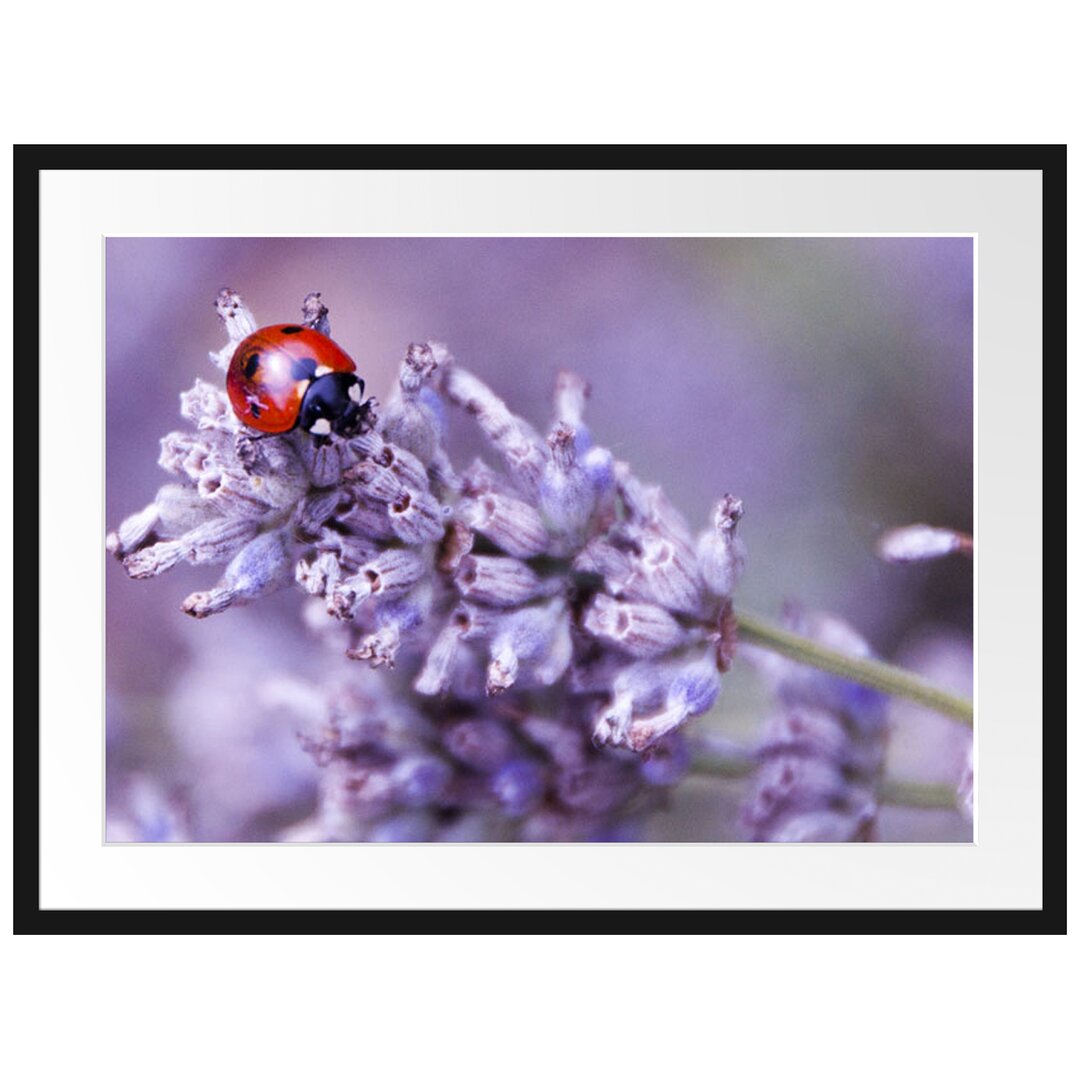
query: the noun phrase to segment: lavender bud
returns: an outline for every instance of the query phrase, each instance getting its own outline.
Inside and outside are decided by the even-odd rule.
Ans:
[[[574,433],[567,425],[559,425],[548,439],[549,458],[545,466],[539,493],[540,508],[545,518],[558,533],[574,538],[580,536],[588,522],[596,505],[596,493],[591,479],[578,462],[574,442]]]
[[[457,605],[451,614],[451,621],[457,626],[463,641],[476,642],[489,640],[497,630],[503,617],[501,612],[488,608],[479,607],[463,601]]]
[[[449,465],[441,445],[445,432],[445,420],[441,401],[428,384],[440,365],[449,363],[451,359],[445,347],[433,343],[411,344],[400,370],[398,395],[388,405],[382,427],[385,438],[416,456],[422,463],[441,469]]]
[[[649,784],[655,786],[671,786],[680,781],[689,770],[691,763],[691,755],[686,741],[676,732],[663,738],[644,753],[639,768],[640,776]]]
[[[395,659],[401,643],[401,629],[397,624],[391,623],[381,627],[375,632],[364,637],[358,646],[346,650],[347,658],[369,662],[372,668],[386,667],[393,668]]]
[[[296,580],[306,592],[313,596],[325,596],[328,591],[332,591],[342,577],[341,566],[336,555],[331,552],[324,552],[311,560],[301,560],[296,564],[295,573]]]
[[[387,504],[399,499],[410,491],[394,473],[369,460],[363,460],[347,468],[344,478],[353,485],[358,498],[366,501]]]
[[[437,541],[443,536],[445,524],[445,514],[436,499],[426,492],[406,490],[388,506],[388,516],[391,527],[398,537],[406,543],[417,545]]]
[[[407,450],[390,444],[377,432],[371,431],[350,440],[349,445],[351,449],[358,457],[370,459],[376,465],[390,471],[406,486],[415,490],[426,491],[429,485],[427,471],[422,461]]]
[[[469,811],[441,826],[436,833],[436,840],[441,843],[463,843],[498,842],[516,839],[513,832],[514,823],[493,809]]]
[[[453,620],[440,632],[428,652],[423,665],[413,684],[415,692],[424,696],[433,696],[446,693],[452,683],[455,664],[461,648],[461,626]]]
[[[510,556],[523,559],[541,554],[547,550],[549,535],[540,514],[527,502],[493,491],[481,494],[475,499],[463,501],[456,509],[460,518],[473,529],[485,536]]]
[[[536,682],[544,687],[554,684],[566,670],[573,655],[568,613],[562,601],[557,600],[545,606],[525,608],[508,615],[501,621],[492,639],[486,689],[489,696],[504,691],[517,681],[521,663],[528,665]]]
[[[575,430],[582,428],[585,404],[590,392],[589,384],[581,375],[570,371],[562,370],[557,374],[555,389],[555,410],[557,423],[563,424]]]
[[[159,509],[156,501],[142,510],[124,520],[116,531],[106,537],[106,546],[108,551],[119,558],[128,554],[143,544],[153,532],[159,521]]]
[[[448,763],[432,755],[418,754],[404,757],[395,764],[389,775],[395,796],[404,806],[421,807],[437,804],[450,785],[453,773]]]
[[[316,738],[300,734],[300,742],[306,752],[312,755],[321,767],[337,759],[355,760],[386,757],[386,747],[392,736],[392,719],[381,709],[378,698],[352,690],[334,695],[330,702],[328,722]]]
[[[349,658],[369,661],[372,667],[384,666],[392,668],[403,637],[424,622],[431,608],[433,593],[430,587],[422,585],[411,593],[397,600],[390,600],[379,607],[376,617],[377,631],[363,639],[358,647],[346,651]]]
[[[540,807],[522,820],[520,840],[527,843],[549,843],[574,842],[583,838],[583,824],[579,816],[565,810],[548,807]]]
[[[356,574],[342,580],[333,589],[327,608],[339,618],[351,618],[357,605],[370,596],[382,598],[408,591],[424,574],[428,568],[427,561],[417,553],[404,549],[386,549],[359,569]]]
[[[255,318],[247,308],[239,294],[228,288],[221,288],[215,300],[215,308],[227,332],[229,340],[227,345],[218,353],[210,353],[211,362],[225,372],[228,368],[232,355],[237,344],[252,333],[258,328]]]
[[[736,527],[743,514],[742,502],[734,496],[725,494],[714,510],[711,529],[705,531],[698,540],[697,554],[702,576],[708,588],[714,595],[725,597],[732,595],[745,567],[746,553],[744,542],[736,534]]]
[[[450,358],[446,348],[436,343],[410,343],[400,369],[399,382],[403,395],[410,397],[415,396],[429,381],[440,365],[449,362]]]
[[[672,680],[662,712],[631,721],[625,743],[632,749],[639,752],[652,746],[661,738],[681,726],[688,718],[706,711],[714,704],[720,688],[720,676],[711,657],[707,656],[684,666]]]
[[[207,466],[219,466],[219,457],[222,451],[223,441],[220,437],[215,439],[214,432],[205,432],[197,437],[187,432],[172,432],[162,438],[160,444],[159,466],[168,472],[197,482]]]
[[[883,733],[886,725],[888,699],[880,692],[823,672],[778,658],[768,657],[763,666],[776,685],[778,698],[786,705],[815,707],[838,714],[865,736]],[[786,623],[793,630],[839,652],[856,657],[868,657],[874,655],[868,643],[845,621],[828,613],[804,613],[792,608],[786,612]]]
[[[589,843],[641,843],[644,838],[644,829],[643,824],[640,820],[624,819],[611,822],[593,830],[582,839]]]
[[[311,292],[305,297],[301,308],[303,324],[327,336],[330,336],[329,309],[321,302],[321,292]]]
[[[337,511],[343,500],[343,494],[334,488],[329,490],[313,492],[300,500],[296,507],[292,520],[293,528],[303,537],[317,537],[323,526]]]
[[[646,486],[635,477],[626,462],[617,462],[614,468],[616,485],[630,523],[643,527],[651,526],[660,532],[680,541],[687,546],[693,546],[693,537],[685,520],[671,504],[658,486]]]
[[[162,573],[184,560],[196,565],[226,561],[252,539],[257,531],[254,522],[241,519],[216,518],[187,533],[178,540],[161,542],[135,552],[124,559],[125,569],[132,578],[143,579]]]
[[[599,710],[593,725],[593,743],[598,748],[607,744],[618,745],[627,745],[629,728],[633,715],[633,694],[625,689],[614,691],[610,702]]]
[[[317,549],[320,553],[327,552],[335,554],[343,570],[352,573],[376,558],[382,549],[368,536],[341,532],[329,527],[322,530],[316,544]]]
[[[289,545],[281,529],[258,536],[239,551],[229,564],[220,584],[208,592],[191,594],[183,603],[182,610],[198,619],[217,613],[235,603],[245,603],[273,591],[287,583],[292,574]]]
[[[197,483],[198,493],[224,515],[235,517],[262,518],[273,505],[266,490],[257,490],[255,484],[258,479],[237,471],[227,462],[212,463],[208,462],[200,474]]]
[[[610,693],[610,700],[597,714],[593,729],[592,742],[598,747],[608,743],[616,745],[628,745],[629,726],[634,713],[655,709],[665,703],[669,688],[678,671],[678,664],[640,661],[632,664],[616,667],[605,690]]]
[[[758,750],[759,755],[766,757],[784,754],[823,757],[842,765],[847,763],[851,745],[850,738],[841,720],[825,710],[803,707],[791,709],[769,723]]]
[[[515,753],[515,741],[503,725],[495,720],[485,719],[462,720],[448,728],[443,734],[443,745],[451,755],[470,767],[481,772],[493,772],[508,762]]]
[[[498,607],[516,607],[545,592],[545,583],[524,563],[509,557],[467,555],[461,559],[454,580],[459,593],[468,601]]]
[[[873,839],[873,828],[876,815],[873,807],[868,804],[859,807],[837,810],[819,810],[795,815],[780,822],[768,835],[760,838],[773,842],[824,843],[845,843]]]
[[[436,826],[431,815],[417,811],[404,812],[373,825],[367,836],[368,841],[379,843],[422,843],[434,841]]]
[[[233,435],[240,431],[240,425],[232,409],[227,396],[220,388],[197,378],[192,388],[180,394],[180,414],[200,431],[209,430],[221,431]]]
[[[525,737],[536,746],[544,751],[554,764],[561,768],[576,768],[583,765],[587,756],[587,748],[584,736],[580,730],[548,717],[528,716],[520,723],[520,730]]]
[[[848,796],[848,785],[840,768],[831,762],[814,758],[798,758],[787,756],[766,761],[757,775],[752,798],[746,805],[743,812],[744,822],[756,831],[752,839],[765,839],[770,831],[769,825],[794,812],[822,809],[843,804]]]
[[[658,713],[633,719],[627,731],[624,744],[637,753],[644,751],[666,735],[684,725],[692,715],[685,701],[675,698]]]
[[[605,586],[610,593],[621,597],[622,590],[633,574],[633,564],[630,552],[614,543],[605,535],[593,539],[578,553],[573,562],[574,570],[585,573],[594,573],[603,577]]]
[[[879,538],[877,545],[877,553],[882,560],[894,563],[908,563],[936,559],[956,552],[972,556],[974,548],[972,537],[952,529],[916,524],[890,530]]]
[[[461,493],[468,497],[477,497],[481,495],[495,492],[508,496],[513,496],[515,490],[507,481],[481,458],[475,458],[460,477]]]
[[[540,764],[530,759],[514,759],[501,767],[492,777],[491,784],[492,791],[505,811],[511,816],[518,817],[528,813],[538,805],[543,798],[546,787],[546,772]]]
[[[612,502],[611,497],[615,489],[615,463],[610,451],[603,447],[594,446],[583,451],[581,445],[581,432],[579,428],[578,435],[578,453],[582,469],[589,480],[598,499],[603,499],[605,503]]]
[[[636,782],[633,772],[610,760],[594,758],[590,763],[579,769],[561,771],[556,778],[556,793],[560,801],[568,808],[590,814],[604,814],[609,812],[627,799],[635,790]]]
[[[632,656],[643,658],[660,656],[686,643],[690,636],[669,613],[661,608],[644,604],[621,603],[601,593],[596,595],[585,612],[582,623],[584,629],[593,636],[618,648]]]
[[[707,654],[684,665],[672,681],[668,695],[668,701],[679,700],[685,704],[691,715],[696,715],[706,711],[712,707],[719,693],[721,679],[711,655]]]
[[[386,770],[342,758],[335,758],[328,763],[321,785],[321,808],[332,837],[336,839],[356,838],[354,832],[356,824],[373,821],[390,811],[393,806],[393,785]]]
[[[678,541],[651,529],[642,531],[638,537],[639,557],[630,561],[630,573],[620,585],[620,593],[627,599],[654,603],[669,610],[690,614],[698,614],[702,604],[701,582],[693,550]]]
[[[452,518],[448,521],[436,558],[436,566],[440,573],[452,576],[457,570],[462,560],[472,549],[474,542],[474,535],[468,527],[459,520]]]
[[[528,661],[531,665],[532,677],[539,686],[552,686],[564,675],[572,659],[573,645],[569,613],[559,604],[557,613],[550,608],[544,610],[545,614],[536,613],[537,622],[525,636],[525,640],[515,641],[514,645],[520,659]],[[538,643],[546,638],[547,643],[540,652],[530,651]]]
[[[368,540],[388,540],[394,538],[396,534],[388,515],[385,504],[371,502],[364,499],[358,499],[336,514],[336,521],[352,533]]]
[[[265,474],[254,473],[249,475],[248,479],[251,490],[259,499],[276,509],[287,509],[292,510],[309,489],[309,479],[296,455],[276,452],[267,464],[267,470]]]
[[[448,371],[444,384],[444,390],[449,399],[473,415],[481,429],[492,445],[501,455],[511,474],[526,493],[534,495],[538,492],[547,459],[536,432],[525,421],[511,413],[501,399],[479,379],[459,368],[453,367]]]
[[[157,535],[169,538],[178,537],[205,522],[216,513],[215,508],[207,504],[193,487],[177,484],[168,484],[159,489],[155,498],[158,514]]]
[[[320,442],[314,439],[308,438],[302,440],[300,446],[301,459],[313,486],[317,488],[330,488],[340,483],[343,474],[352,461],[346,442],[331,438],[328,442]]]

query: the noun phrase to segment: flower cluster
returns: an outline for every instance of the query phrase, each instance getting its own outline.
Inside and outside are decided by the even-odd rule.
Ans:
[[[767,722],[756,755],[759,765],[740,817],[745,838],[760,841],[840,842],[876,840],[877,805],[875,791],[884,763],[887,728],[887,699],[880,693],[770,653],[753,650],[752,658],[774,685],[779,709]],[[870,656],[869,646],[851,627],[834,615],[791,611],[787,612],[789,628],[837,651],[856,657]]]
[[[166,435],[159,464],[175,478],[107,540],[131,577],[154,576],[182,562],[226,565],[218,583],[185,599],[182,610],[201,619],[294,582],[309,596],[309,624],[361,664],[330,696],[325,724],[302,742],[324,770],[317,815],[291,836],[312,839],[596,839],[622,836],[686,770],[689,756],[678,729],[713,705],[732,657],[734,624],[730,599],[746,559],[737,528],[743,505],[732,495],[720,499],[708,527],[697,536],[661,493],[594,442],[584,420],[587,384],[568,372],[557,377],[553,422],[542,435],[434,341],[408,346],[394,397],[384,409],[372,403],[364,428],[348,438],[315,439],[301,431],[263,439],[239,425],[220,386],[201,381],[181,397],[181,412],[195,430]],[[447,436],[447,407],[459,407],[474,420],[493,453],[493,462],[453,463]],[[211,359],[224,371],[238,342],[257,327],[237,293],[223,289],[216,303],[230,339]],[[317,293],[304,300],[304,324],[329,334],[328,313]]]

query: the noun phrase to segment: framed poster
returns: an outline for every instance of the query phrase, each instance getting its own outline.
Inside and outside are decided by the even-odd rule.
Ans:
[[[422,148],[306,148],[303,170],[252,170],[248,149],[22,147],[16,152],[22,260],[40,266],[39,323],[16,328],[40,363],[40,741],[19,729],[20,920],[24,929],[248,929],[342,926],[359,909],[393,926],[395,912],[501,912],[502,926],[621,928],[640,910],[679,909],[702,929],[722,910],[734,929],[1055,930],[1065,910],[1049,853],[1063,842],[1053,731],[1041,732],[1041,366],[1015,367],[1059,330],[1064,153],[1060,148],[458,148],[431,171]],[[1024,528],[1003,491],[1024,492]],[[78,417],[77,453],[57,419]]]

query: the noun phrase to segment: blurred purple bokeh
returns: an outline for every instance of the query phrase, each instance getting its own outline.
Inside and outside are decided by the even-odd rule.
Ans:
[[[873,541],[884,528],[917,520],[969,530],[973,523],[973,244],[961,238],[554,238],[126,239],[107,240],[107,518],[110,528],[150,500],[167,477],[156,466],[160,436],[180,426],[177,396],[198,377],[221,379],[206,357],[225,340],[211,302],[224,284],[239,290],[263,324],[297,319],[304,294],[321,290],[335,337],[357,362],[371,394],[386,401],[408,342],[438,339],[530,421],[546,423],[555,373],[566,366],[585,375],[593,387],[587,418],[597,439],[656,483],[698,528],[717,497],[729,490],[744,500],[749,567],[739,594],[743,606],[772,615],[787,598],[848,618],[886,658],[935,632],[951,642],[971,639],[972,577],[970,561],[888,567],[874,558]],[[301,677],[326,663],[318,648],[302,644],[298,596],[290,592],[202,625],[179,614],[182,597],[214,580],[214,568],[181,568],[160,579],[133,583],[112,563],[107,568],[107,659],[110,791],[121,791],[123,775],[147,771],[168,788],[198,789],[206,749],[181,715],[203,697],[190,685],[207,675],[208,659],[243,638],[248,666],[215,665],[223,702],[278,665]],[[212,790],[198,811],[231,836],[262,839],[279,823],[265,789],[277,775],[301,813],[311,770],[285,723],[285,739],[269,739],[249,806]],[[697,795],[670,813],[664,836],[679,835],[679,813],[708,816]],[[464,423],[453,432],[462,462],[484,449]],[[251,730],[244,728],[242,755],[254,769]]]

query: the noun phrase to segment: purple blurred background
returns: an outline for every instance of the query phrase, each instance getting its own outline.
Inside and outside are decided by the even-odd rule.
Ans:
[[[973,244],[956,238],[168,239],[107,240],[107,520],[110,527],[151,500],[167,476],[156,467],[160,436],[181,426],[177,395],[196,379],[221,379],[205,356],[225,341],[211,302],[223,284],[239,289],[261,323],[295,320],[304,294],[321,290],[335,337],[357,362],[371,394],[386,401],[408,342],[439,339],[523,415],[545,425],[555,371],[573,367],[593,384],[588,419],[595,437],[664,489],[697,528],[724,491],[743,497],[750,564],[739,595],[742,606],[773,616],[786,599],[835,611],[855,624],[883,656],[935,670],[958,689],[969,690],[973,568],[963,559],[910,567],[885,566],[873,556],[873,540],[886,527],[916,521],[972,529]],[[292,738],[296,724],[288,707],[255,706],[248,690],[269,671],[315,676],[328,662],[320,647],[298,645],[300,596],[294,591],[198,624],[178,612],[183,596],[214,581],[215,569],[184,567],[151,582],[132,582],[112,563],[106,568],[109,809],[128,814],[132,775],[148,776],[195,808],[190,833],[260,840],[311,808],[311,766]],[[893,753],[911,779],[948,779],[959,749],[947,723],[899,711]],[[691,783],[656,827],[656,838],[678,838],[690,818],[712,822],[710,834],[728,840],[734,785],[719,792]],[[706,722],[738,737],[751,735],[766,704],[751,674],[739,672]],[[963,839],[970,834],[945,815],[919,813],[920,839]],[[460,463],[483,450],[468,423],[451,436]],[[882,818],[886,840],[910,838],[909,811]]]

